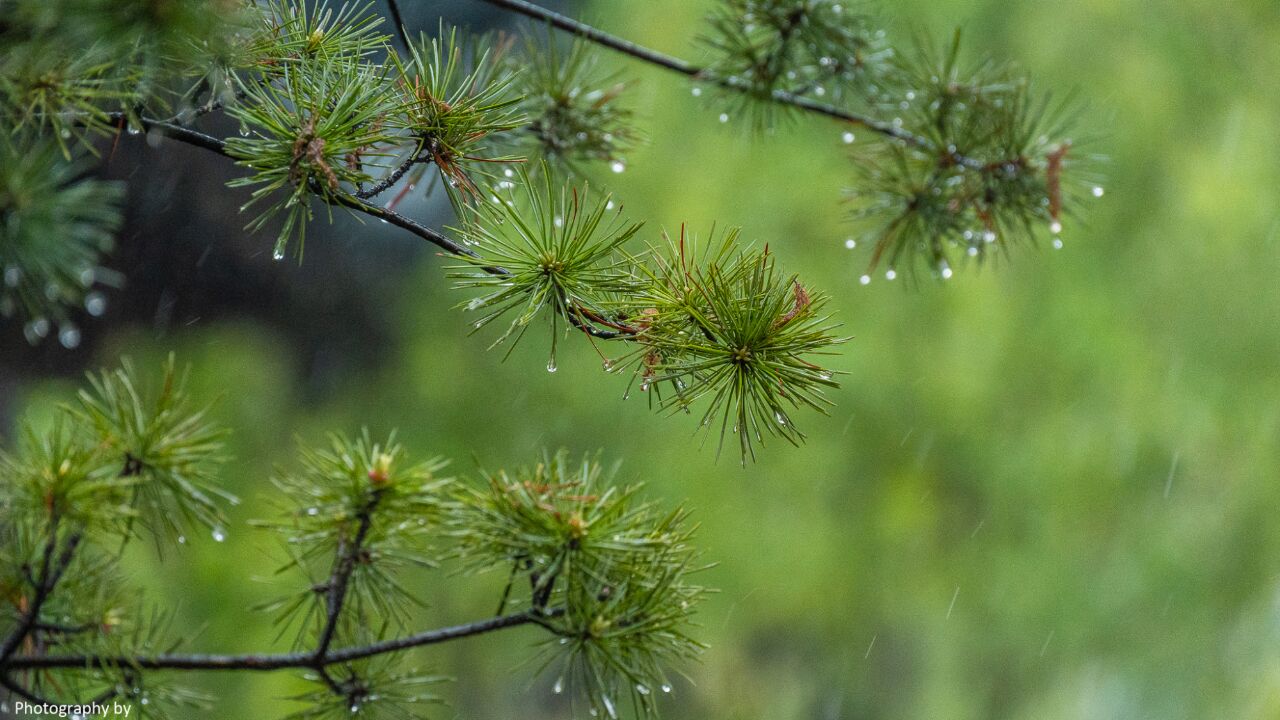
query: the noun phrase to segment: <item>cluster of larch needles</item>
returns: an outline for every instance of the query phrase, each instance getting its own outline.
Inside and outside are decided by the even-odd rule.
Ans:
[[[494,343],[512,346],[535,324],[550,327],[550,371],[565,333],[593,343],[607,372],[621,374],[661,412],[695,414],[719,447],[734,445],[745,463],[770,436],[800,443],[795,415],[806,407],[824,413],[835,374],[820,362],[841,342],[821,291],[779,268],[775,247],[740,242],[740,230],[651,232],[626,217],[617,201],[579,179],[604,167],[620,173],[641,135],[626,101],[627,81],[598,69],[601,48],[683,76],[728,121],[743,117],[759,132],[811,115],[836,123],[855,161],[853,215],[871,272],[925,269],[946,280],[962,257],[977,261],[1060,229],[1082,195],[1102,193],[1078,162],[1085,156],[1064,134],[1076,105],[1049,100],[1006,64],[963,61],[958,40],[898,48],[857,7],[832,0],[721,0],[698,38],[708,61],[700,66],[648,49],[523,0],[477,0],[533,19],[522,38],[468,35],[442,25],[432,34],[410,34],[394,1],[387,4],[393,35],[371,4],[330,5],[303,0],[201,1],[17,0],[0,22],[0,315],[21,317],[31,343],[53,333],[69,348],[79,342],[76,315],[103,313],[106,287],[124,280],[102,268],[120,218],[121,186],[87,176],[93,160],[131,133],[180,142],[227,157],[245,171],[230,185],[250,188],[248,231],[275,232],[274,257],[302,256],[307,228],[335,208],[391,223],[444,250],[476,331],[500,324]],[[547,632],[541,655],[556,692],[570,692],[593,714],[654,713],[673,667],[701,651],[690,633],[693,610],[706,591],[692,578],[701,568],[685,511],[659,512],[632,488],[613,485],[597,460],[552,453],[519,470],[484,472],[475,480],[445,477],[440,459],[414,465],[395,439],[337,436],[273,479],[282,507],[261,526],[280,536],[284,573],[297,587],[266,607],[295,644],[288,653],[235,655],[177,654],[165,617],[130,612],[116,563],[131,539],[184,543],[195,527],[224,541],[226,495],[217,488],[220,432],[190,404],[171,363],[150,392],[131,367],[103,373],[49,430],[26,429],[15,450],[0,456],[5,483],[0,501],[0,682],[15,698],[73,704],[109,698],[133,699],[151,717],[198,699],[170,681],[175,671],[302,670],[316,689],[302,696],[297,718],[418,717],[438,677],[407,670],[401,655],[411,649],[521,625]],[[418,594],[402,582],[407,571],[439,562],[477,573],[499,566],[510,572],[495,615],[473,623],[412,632]],[[394,209],[418,187],[446,192],[457,214],[456,227],[438,231]],[[240,131],[225,140],[199,128],[213,115],[225,115]]]

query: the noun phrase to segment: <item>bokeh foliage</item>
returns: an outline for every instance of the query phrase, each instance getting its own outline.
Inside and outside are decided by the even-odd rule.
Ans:
[[[544,445],[625,448],[631,474],[702,509],[701,545],[724,562],[705,579],[723,590],[702,613],[709,650],[691,685],[677,678],[668,717],[1085,718],[1271,718],[1280,706],[1280,661],[1274,597],[1280,538],[1274,527],[1280,386],[1272,369],[1280,347],[1275,198],[1280,152],[1273,120],[1280,96],[1260,69],[1280,63],[1280,26],[1268,2],[1019,4],[906,1],[893,13],[938,33],[963,22],[969,42],[1024,62],[1048,85],[1083,85],[1104,112],[1109,182],[1089,224],[1064,230],[1062,251],[1019,252],[999,266],[911,293],[890,282],[857,287],[866,257],[844,250],[845,220],[818,186],[854,182],[838,127],[804,121],[765,143],[748,145],[682,86],[645,74],[639,87],[651,144],[628,154],[628,172],[610,181],[637,217],[703,227],[728,216],[790,258],[789,265],[829,290],[856,340],[833,367],[850,373],[835,421],[817,424],[805,450],[773,452],[745,471],[677,439],[635,403],[598,402],[618,390],[610,377],[566,371],[598,368],[599,358],[584,346],[560,356],[561,372],[530,377],[527,368],[545,362],[545,348],[521,345],[512,364],[457,341],[470,319],[438,311],[456,300],[429,260],[392,310],[405,325],[384,366],[333,387],[320,402],[305,402],[292,351],[268,328],[227,321],[156,341],[146,329],[120,333],[101,353],[109,363],[121,349],[158,356],[175,344],[197,369],[191,381],[208,394],[235,387],[216,411],[226,425],[256,429],[229,438],[236,489],[243,496],[264,487],[263,461],[290,462],[293,431],[318,442],[328,428],[397,427],[413,447],[457,447],[516,462]],[[204,640],[228,646],[275,637],[265,620],[250,626],[224,609],[265,599],[265,589],[233,583],[232,560],[258,557],[256,543],[233,534],[224,545],[193,547],[149,579],[149,594],[178,606],[185,626],[211,621]],[[448,694],[465,716],[563,717],[547,678],[532,706],[496,641],[433,655],[462,676]],[[587,6],[610,30],[677,50],[711,3],[638,2],[623,20],[612,2]],[[214,713],[266,714],[289,706],[276,698],[300,690],[289,680],[253,676],[208,679],[213,695],[236,698]],[[472,603],[491,596],[447,584],[423,583],[437,611],[463,619]],[[49,382],[24,388],[24,404],[37,407],[72,390]],[[223,592],[192,594],[212,579]]]

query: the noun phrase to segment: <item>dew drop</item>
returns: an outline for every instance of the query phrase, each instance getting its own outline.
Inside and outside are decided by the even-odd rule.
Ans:
[[[719,116],[719,121],[722,123],[727,123],[729,120],[729,115],[726,113],[721,113]]]
[[[177,542],[180,544],[186,544],[187,541],[184,535],[179,535],[177,538]]]
[[[775,420],[779,425],[783,426],[787,425],[787,421],[785,416],[780,412],[775,412]]]
[[[702,94],[702,88],[696,86],[691,89],[691,94],[695,97],[700,97]]]
[[[852,238],[849,238],[845,240],[844,244],[847,249],[852,249],[856,248],[857,244],[856,240]]]
[[[284,246],[280,245],[275,248],[273,252],[273,259],[276,261],[280,261],[284,259],[285,255],[285,251]]]
[[[12,288],[17,286],[21,280],[22,273],[20,268],[14,266],[10,266],[4,270],[4,281],[5,285]]]
[[[1055,234],[1060,234],[1062,230],[1062,225],[1059,221],[1055,220],[1050,224],[1050,229],[1051,233]]]
[[[306,514],[309,516],[314,516],[318,515],[318,508],[314,507],[307,508]]]
[[[138,127],[131,124],[127,128],[127,133],[131,136],[135,136],[141,134],[141,129]]]
[[[601,697],[603,705],[609,717],[616,720],[617,716],[616,710],[612,701],[608,696],[602,695]]]
[[[506,169],[505,169],[503,173],[505,177],[509,178],[514,177],[514,172],[512,169],[508,168]]]
[[[58,337],[60,344],[67,349],[73,349],[79,346],[81,342],[81,333],[79,329],[73,325],[66,325],[60,329]]]
[[[942,279],[950,279],[953,273],[946,261],[942,261],[939,266],[940,272]]]
[[[649,688],[642,684],[636,684],[635,688],[636,692],[642,695],[647,696],[651,694],[651,692]]]
[[[841,137],[842,141],[846,144],[852,144],[856,140],[854,133],[850,132],[844,132]]]
[[[222,528],[218,527],[213,529],[211,534],[214,541],[220,543],[225,541],[226,537],[225,532]]]
[[[36,318],[27,324],[25,330],[29,330],[31,334],[38,338],[43,338],[47,336],[50,328],[50,324],[48,320],[44,318]]]
[[[1063,245],[1063,242],[1061,238],[1054,238],[1052,245],[1054,249],[1062,249]]]
[[[983,235],[983,239],[987,244],[994,243],[997,237],[996,233],[992,231],[986,231]]]
[[[673,687],[669,684],[664,683],[661,687],[662,693],[671,693]]]
[[[623,173],[626,169],[626,165],[624,161],[620,160],[616,160],[611,163],[610,168],[613,172],[618,174]]]
[[[564,677],[559,677],[555,682],[552,689],[555,694],[559,694],[563,693],[564,687]]]
[[[885,275],[886,279],[891,281],[895,279],[897,275],[895,270],[891,268],[886,271]]]
[[[548,361],[546,368],[549,373],[554,373],[558,370],[554,356],[552,356]]]
[[[970,257],[974,257],[978,255],[978,247],[972,246],[968,248],[967,252]]]
[[[1105,191],[1103,187],[1099,186],[1092,187],[1092,195],[1096,198],[1100,198],[1104,195]]]
[[[871,276],[865,274],[860,277],[859,282],[863,285],[868,285],[871,281]]]

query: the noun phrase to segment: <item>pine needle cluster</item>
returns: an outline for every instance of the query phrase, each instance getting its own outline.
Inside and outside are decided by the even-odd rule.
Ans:
[[[851,123],[842,138],[851,148],[858,181],[849,192],[854,207],[852,217],[861,234],[846,245],[871,248],[864,285],[879,266],[891,280],[902,271],[927,270],[940,279],[949,279],[962,259],[982,262],[1021,243],[1033,243],[1049,234],[1058,248],[1064,220],[1089,192],[1100,196],[1101,189],[1090,184],[1092,158],[1068,135],[1081,111],[1079,104],[1038,92],[1014,66],[989,59],[965,62],[958,31],[946,45],[923,38],[905,46],[893,46],[874,18],[841,0],[723,0],[710,18],[702,43],[710,59],[698,79],[721,89],[713,101],[728,110],[720,119],[747,114],[756,129],[773,129],[781,111],[793,116],[797,106],[815,110]]]
[[[18,657],[61,654],[115,657],[127,653],[140,656],[162,651],[173,642],[168,614],[134,605],[117,561],[130,540],[149,536],[159,551],[187,541],[187,535],[200,527],[217,539],[224,533],[222,506],[235,498],[217,488],[211,473],[221,457],[221,432],[188,399],[171,359],[156,384],[144,388],[129,365],[94,376],[75,404],[60,409],[50,427],[23,426],[17,446],[10,452],[0,451],[0,472],[7,480],[0,488],[0,593],[8,609],[0,620],[0,678],[13,682],[4,662]],[[124,662],[108,662],[67,673],[30,673],[28,693],[82,699],[102,694],[134,700],[149,717],[164,717],[172,708],[188,706],[198,698],[188,691],[143,677]]]
[[[898,269],[925,269],[946,280],[961,258],[981,262],[1014,246],[1050,235],[1056,248],[1066,215],[1074,212],[1089,191],[1098,194],[1101,189],[1087,184],[1089,159],[1067,134],[1080,109],[1075,103],[1035,92],[1030,82],[1009,66],[988,60],[970,64],[962,59],[961,35],[957,31],[949,44],[940,46],[922,39],[912,54],[899,59],[885,86],[895,88],[882,103],[892,105],[893,126],[910,129],[915,140],[876,145],[861,152],[861,180],[850,193],[857,222],[867,229],[866,239],[872,248],[869,271],[884,263],[891,278]]]
[[[28,341],[33,343],[53,333],[64,347],[73,348],[80,343],[80,332],[74,319],[80,308],[93,317],[105,311],[105,298],[94,286],[115,280],[115,275],[100,265],[113,244],[113,234],[120,224],[121,185],[82,177],[86,170],[85,162],[65,160],[55,142],[26,131],[7,136],[0,134],[0,317],[26,317],[24,328]]]
[[[477,330],[503,318],[508,325],[494,343],[519,340],[534,323],[547,323],[552,334],[548,371],[555,371],[557,341],[564,329],[621,341],[622,351],[601,357],[605,371],[629,374],[629,388],[649,393],[651,406],[668,411],[689,412],[704,400],[700,427],[718,427],[718,447],[733,433],[743,460],[754,457],[756,446],[772,435],[798,444],[803,438],[791,414],[800,407],[826,412],[825,390],[836,387],[832,372],[817,363],[843,341],[823,310],[826,296],[777,269],[773,252],[743,245],[735,228],[702,242],[682,231],[679,237],[636,247],[634,241],[642,226],[627,221],[610,196],[593,195],[587,186],[557,190],[543,175],[541,181],[520,173],[517,183],[503,182],[489,189],[489,201],[469,210],[461,232],[473,251],[454,272],[458,287],[481,291],[462,306],[481,315],[472,325]],[[501,266],[500,275],[483,270]]]
[[[539,611],[558,608],[543,621],[554,636],[543,644],[543,666],[554,678],[554,693],[572,692],[585,699],[594,716],[617,718],[620,705],[626,701],[641,715],[655,711],[656,692],[672,690],[667,668],[694,659],[703,647],[688,634],[694,608],[707,591],[689,579],[703,567],[690,543],[692,532],[685,509],[664,512],[639,499],[640,485],[618,487],[596,458],[576,459],[561,451],[528,468],[487,474],[483,487],[465,487],[460,498],[463,509],[455,525],[459,554],[474,572],[510,567],[510,577],[502,606],[520,605]]]
[[[871,18],[843,0],[724,0],[707,20],[707,30],[700,40],[712,58],[701,77],[729,86],[718,97],[737,113],[747,112],[758,130],[773,126],[778,112],[790,107],[773,102],[777,93],[836,102],[868,92],[870,80],[880,74],[892,53],[883,43],[884,32],[875,30]]]

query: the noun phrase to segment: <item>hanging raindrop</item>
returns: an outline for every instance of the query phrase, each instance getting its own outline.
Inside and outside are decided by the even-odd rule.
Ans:
[[[79,329],[73,325],[66,325],[60,329],[58,337],[60,344],[67,349],[73,349],[79,346],[81,342],[81,333]]]

